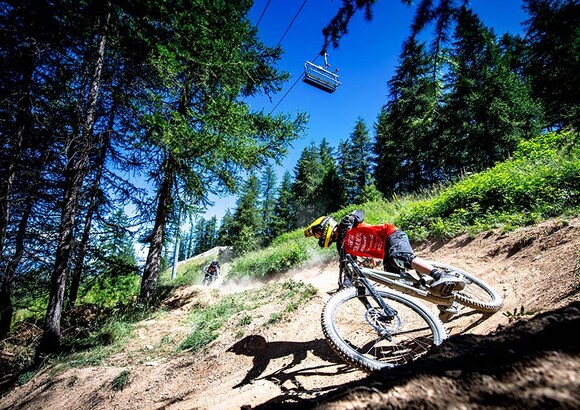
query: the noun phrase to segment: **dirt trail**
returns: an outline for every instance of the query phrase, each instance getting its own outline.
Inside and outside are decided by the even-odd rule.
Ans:
[[[188,332],[186,316],[193,303],[207,303],[218,298],[220,294],[238,291],[260,284],[226,285],[216,290],[194,286],[182,288],[166,301],[171,314],[140,323],[137,335],[123,350],[107,360],[106,365],[70,369],[58,372],[45,369],[26,384],[14,390],[0,400],[0,409],[219,409],[300,407],[308,409],[340,393],[339,403],[326,408],[361,408],[379,398],[371,408],[408,408],[427,406],[435,408],[461,408],[459,404],[433,401],[435,397],[448,400],[454,394],[437,395],[438,384],[458,393],[459,381],[450,382],[448,368],[443,375],[421,376],[423,387],[417,387],[418,381],[404,372],[412,366],[389,373],[400,377],[378,387],[374,378],[372,391],[362,394],[358,382],[372,383],[366,374],[348,367],[331,351],[323,337],[320,325],[320,312],[331,291],[337,286],[337,264],[333,262],[311,266],[281,275],[276,280],[291,278],[313,284],[318,290],[317,295],[300,311],[281,323],[267,326],[265,322],[278,307],[271,305],[264,306],[252,316],[263,320],[253,320],[239,335],[239,317],[232,318],[221,335],[201,353],[168,354]],[[438,351],[413,364],[421,367],[438,357],[441,365],[447,366],[453,361],[442,358],[460,357],[462,346],[469,350],[468,340],[482,346],[494,333],[514,327],[506,313],[521,309],[538,314],[563,308],[580,299],[575,283],[580,257],[580,217],[568,220],[552,220],[506,234],[488,233],[471,238],[464,235],[444,244],[432,244],[416,247],[416,252],[424,257],[457,266],[475,274],[496,288],[505,299],[505,308],[488,318],[465,310],[445,326],[452,338]],[[566,392],[580,392],[579,362],[554,353],[549,362],[512,370],[514,380],[542,375],[544,386],[551,381],[566,381]],[[569,403],[580,404],[577,394],[553,398],[549,407],[566,408]],[[113,391],[110,383],[124,371],[129,371],[129,383],[121,391]],[[492,386],[506,386],[513,382],[504,376]],[[540,401],[528,401],[528,407],[535,408]],[[479,408],[475,401],[465,407]],[[477,385],[491,387],[488,380]],[[355,397],[348,395],[351,388]]]

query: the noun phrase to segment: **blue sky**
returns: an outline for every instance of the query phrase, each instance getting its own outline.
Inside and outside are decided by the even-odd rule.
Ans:
[[[277,67],[292,74],[282,93],[271,98],[257,98],[250,102],[252,109],[276,113],[290,113],[307,112],[310,118],[305,135],[293,143],[293,147],[278,169],[279,183],[285,170],[293,171],[302,150],[313,140],[317,145],[325,137],[332,147],[338,147],[339,141],[349,138],[359,117],[363,119],[373,136],[373,126],[382,105],[386,104],[387,92],[387,82],[394,74],[403,42],[408,36],[415,8],[402,5],[401,0],[379,0],[374,8],[374,19],[370,22],[364,21],[362,12],[355,16],[351,22],[348,34],[343,37],[338,49],[330,49],[328,61],[332,70],[338,67],[341,85],[336,92],[329,94],[301,82],[305,60],[313,61],[317,56],[323,43],[322,29],[333,17],[341,4],[340,0],[256,0],[248,18],[258,27],[260,39],[270,47],[280,43],[284,53]],[[486,26],[491,27],[498,36],[508,32],[515,34],[523,34],[522,23],[527,17],[521,8],[522,2],[518,0],[471,0],[470,5]],[[203,217],[207,219],[215,215],[220,222],[226,208],[235,209],[236,197],[214,198],[216,205],[209,209]],[[323,65],[323,57],[318,57],[316,64]],[[429,36],[432,32],[426,31],[424,35]]]

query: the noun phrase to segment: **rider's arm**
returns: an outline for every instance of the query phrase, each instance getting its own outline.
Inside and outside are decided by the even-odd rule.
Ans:
[[[341,231],[345,233],[345,232],[354,227],[355,227],[364,220],[364,212],[361,210],[356,210],[341,219],[340,224]]]

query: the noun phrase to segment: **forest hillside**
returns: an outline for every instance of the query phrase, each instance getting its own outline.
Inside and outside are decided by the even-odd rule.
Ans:
[[[341,408],[556,408],[575,409],[580,406],[579,346],[573,336],[580,319],[580,218],[553,219],[507,233],[491,231],[474,236],[462,235],[449,241],[428,243],[417,249],[418,254],[458,266],[476,274],[496,288],[506,300],[502,311],[488,317],[465,310],[445,325],[450,337],[443,345],[411,364],[370,376],[345,365],[326,344],[320,325],[320,313],[323,305],[336,286],[337,265],[335,261],[307,265],[273,277],[266,281],[226,282],[211,288],[196,285],[178,287],[163,300],[165,314],[139,322],[130,339],[113,353],[94,365],[54,364],[43,368],[24,384],[6,393],[0,401],[0,409],[140,409]],[[224,298],[246,298],[249,292],[263,292],[278,296],[269,303],[232,315],[214,340],[196,354],[192,350],[175,353],[175,348],[189,333],[188,314],[201,306],[208,308]],[[271,321],[272,315],[285,309],[284,289],[298,282],[317,289],[310,300],[278,321]],[[257,300],[264,294],[252,293]]]

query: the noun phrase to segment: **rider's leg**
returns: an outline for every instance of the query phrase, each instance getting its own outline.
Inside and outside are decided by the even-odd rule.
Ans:
[[[385,253],[385,267],[389,265],[401,269],[414,269],[420,276],[421,283],[430,287],[432,293],[442,296],[449,296],[452,291],[464,289],[465,284],[462,280],[456,277],[440,271],[425,260],[415,255],[410,244],[408,237],[405,232],[398,230],[389,236],[386,246]]]

